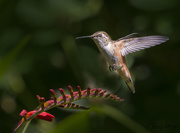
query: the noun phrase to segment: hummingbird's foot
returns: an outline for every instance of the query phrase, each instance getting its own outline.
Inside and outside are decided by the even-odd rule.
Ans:
[[[111,71],[115,71],[116,69],[115,65],[111,66],[109,66],[109,70]]]
[[[114,63],[112,67],[110,64],[109,69],[111,71],[115,71],[116,69],[116,65]]]
[[[109,67],[110,72],[111,71],[113,70],[111,64]]]
[[[112,70],[113,71],[117,70],[116,67],[115,63],[114,65],[113,63]]]
[[[114,71],[118,69],[121,69],[123,66],[122,65],[118,66],[115,65],[117,64],[113,64],[113,66],[110,65],[109,68],[110,71]]]

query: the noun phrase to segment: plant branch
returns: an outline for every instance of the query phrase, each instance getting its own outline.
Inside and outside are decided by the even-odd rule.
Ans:
[[[46,120],[50,121],[55,117],[50,114],[46,113],[46,111],[51,109],[55,107],[67,108],[72,109],[82,109],[86,110],[89,109],[88,107],[77,105],[71,102],[86,98],[93,98],[93,97],[110,99],[113,100],[118,101],[120,102],[125,100],[123,99],[122,99],[117,96],[112,94],[106,93],[106,91],[101,89],[92,89],[88,87],[86,90],[81,90],[80,86],[77,86],[78,91],[74,92],[71,86],[68,86],[68,88],[70,95],[65,94],[64,90],[61,87],[59,90],[61,94],[61,95],[58,99],[56,96],[55,90],[51,89],[50,90],[52,96],[51,100],[45,101],[45,98],[38,95],[37,94],[37,98],[39,102],[39,106],[33,111],[28,112],[28,114],[26,110],[26,113],[22,113],[19,115],[23,116],[23,117],[18,125],[15,129],[14,131],[15,133],[19,132],[22,127],[26,126],[27,129],[28,125],[33,118],[37,118]],[[44,114],[48,116],[44,116],[41,114]],[[24,115],[21,115],[22,114]]]

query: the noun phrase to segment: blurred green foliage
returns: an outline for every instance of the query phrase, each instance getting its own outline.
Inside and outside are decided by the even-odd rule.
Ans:
[[[179,15],[180,9],[180,0],[80,0],[1,0],[0,3],[0,100],[0,132],[12,132],[21,118],[19,115],[22,109],[33,110],[38,104],[36,100],[36,95],[44,96],[48,100],[50,97],[49,88],[57,89],[61,87],[67,89],[68,84],[74,86],[81,85],[82,89],[88,87],[102,88],[112,92],[126,100],[121,104],[111,101],[96,99],[85,100],[77,103],[83,105],[96,106],[90,111],[78,112],[55,109],[49,111],[57,118],[52,123],[36,120],[32,121],[27,131],[36,133],[45,132],[49,133],[64,132],[68,133],[77,132],[105,132],[144,132],[149,131],[154,133],[158,132],[175,133],[180,131],[180,123],[179,119],[180,105],[180,44],[180,19]],[[157,34],[169,36],[170,40],[163,44],[146,50],[131,54],[126,57],[136,88],[136,94],[131,94],[127,87],[115,72],[109,72],[107,63],[101,55],[93,41],[89,39],[75,40],[76,36],[89,35],[100,30],[106,31],[113,39],[117,39],[121,37],[134,32],[138,32],[140,36]],[[163,125],[163,129],[153,128],[146,128],[152,126],[153,122],[157,125]],[[171,124],[177,126],[169,128],[165,124]]]

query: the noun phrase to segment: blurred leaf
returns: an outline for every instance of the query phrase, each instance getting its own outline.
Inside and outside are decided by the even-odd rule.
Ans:
[[[89,112],[91,111],[85,111],[83,112],[74,114],[70,116],[64,120],[60,122],[56,125],[56,128],[52,131],[49,133],[88,133],[88,132],[90,129],[90,123]]]
[[[70,19],[75,21],[79,21],[93,15],[97,14],[100,9],[102,5],[102,0],[88,0],[84,1],[80,0],[73,1],[75,0],[65,0],[67,1],[59,0],[51,0],[49,1],[48,2],[48,3],[55,12],[53,13],[57,13],[60,14],[65,17],[70,18]]]
[[[83,82],[82,74],[82,70],[83,71],[81,66],[81,62],[79,58],[80,54],[79,56],[79,50],[77,46],[74,41],[74,38],[71,36],[67,36],[67,38],[66,36],[62,42],[62,47],[69,63],[74,73],[74,75],[75,75],[78,82],[81,83]]]
[[[176,2],[175,0],[129,0],[132,5],[137,8],[143,10],[150,10],[154,11],[153,10],[155,11],[168,9],[174,7]]]
[[[30,38],[31,37],[27,36],[23,38],[17,45],[17,46],[4,56],[0,61],[0,79],[3,75],[7,70],[11,64],[21,51],[28,42]]]
[[[139,124],[124,114],[120,111],[112,107],[107,105],[104,105],[100,107],[95,107],[88,111],[86,111],[79,113],[74,114],[70,116],[66,119],[61,122],[58,122],[60,123],[56,125],[56,128],[50,133],[56,133],[60,132],[64,133],[64,132],[68,133],[72,133],[76,132],[81,133],[82,131],[82,133],[90,131],[92,131],[88,129],[91,127],[92,127],[92,122],[93,122],[91,117],[99,117],[97,116],[103,114],[111,118],[116,121],[121,125],[122,125],[133,132],[134,133],[146,133],[146,131],[144,127],[143,127]],[[98,127],[102,125],[100,125],[95,126]],[[98,115],[94,115],[92,114],[98,114]],[[92,113],[95,112],[97,113]]]
[[[121,124],[126,127],[130,130],[135,133],[146,133],[145,127],[144,129],[140,124],[139,124],[133,120],[129,117],[124,114],[120,111],[113,107],[111,106],[105,105],[100,108],[98,108],[98,110],[107,115]]]
[[[80,0],[79,1],[69,0],[49,0],[42,2],[38,1],[26,0],[22,0],[18,3],[17,10],[18,16],[22,18],[26,23],[30,25],[43,27],[44,26],[49,26],[53,24],[58,21],[60,23],[64,25],[67,25],[70,21],[70,23],[73,21],[80,21],[90,16],[92,16],[98,13],[102,6],[102,0],[88,0],[84,1]],[[60,21],[57,20],[61,19],[60,20]],[[61,27],[64,28],[64,27],[65,26]]]

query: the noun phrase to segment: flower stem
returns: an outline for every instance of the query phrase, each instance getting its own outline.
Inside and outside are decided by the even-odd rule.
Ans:
[[[22,131],[22,133],[25,133],[31,121],[32,120],[29,120],[24,127]]]

